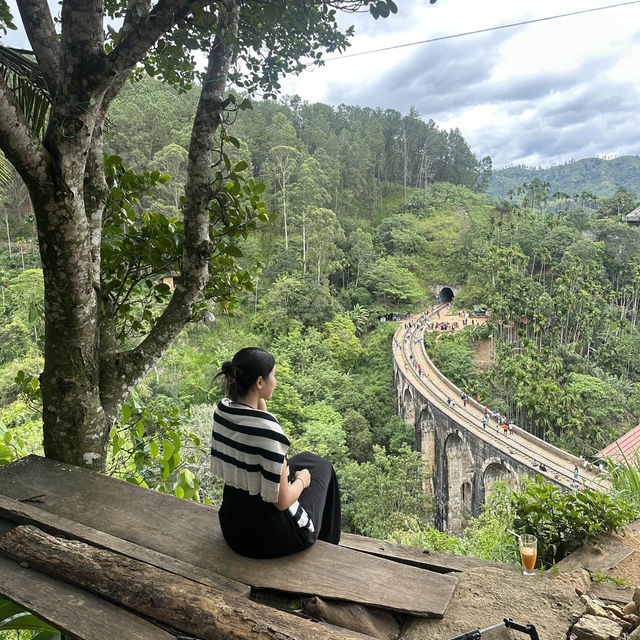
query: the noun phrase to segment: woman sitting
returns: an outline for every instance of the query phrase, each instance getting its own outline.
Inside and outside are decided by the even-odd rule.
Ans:
[[[230,361],[223,363],[220,374],[225,379],[229,397],[221,399],[214,412],[211,453],[213,473],[224,480],[223,500],[219,515],[222,532],[227,543],[236,553],[253,558],[267,558],[288,555],[309,547],[318,539],[335,544],[339,543],[341,513],[339,489],[333,468],[327,460],[309,452],[300,453],[287,460],[290,443],[275,416],[267,411],[266,401],[270,399],[276,385],[274,357],[263,349],[251,347],[240,350]]]

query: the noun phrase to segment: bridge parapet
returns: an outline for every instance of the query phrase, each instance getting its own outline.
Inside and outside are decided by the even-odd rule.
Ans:
[[[514,424],[514,433],[522,439],[553,456],[557,456],[566,459],[569,464],[578,465],[582,462],[579,457],[563,450],[548,442],[537,437],[525,430]],[[420,344],[422,355],[430,370],[441,383],[441,389],[449,389],[452,393],[453,398],[457,400],[460,396],[463,390],[458,387],[441,373],[431,360],[427,354],[422,341]],[[480,412],[484,410],[484,405],[469,397],[466,403]]]

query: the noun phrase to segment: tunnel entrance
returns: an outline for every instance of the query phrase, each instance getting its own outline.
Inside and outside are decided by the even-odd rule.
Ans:
[[[454,294],[451,288],[447,287],[444,287],[440,292],[439,297],[439,301],[447,303],[452,301],[454,297]]]

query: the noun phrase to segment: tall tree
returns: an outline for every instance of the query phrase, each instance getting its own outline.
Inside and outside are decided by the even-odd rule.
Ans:
[[[244,162],[234,166],[223,155],[223,142],[235,142],[224,130],[235,100],[225,91],[229,79],[249,93],[261,87],[267,96],[275,94],[280,73],[303,69],[300,59],[326,51],[343,50],[348,37],[339,31],[334,9],[357,10],[368,5],[376,16],[396,10],[393,2],[362,0],[277,0],[268,4],[238,0],[139,0],[61,0],[60,20],[55,22],[46,0],[17,0],[22,21],[52,102],[44,133],[25,111],[17,92],[0,73],[0,147],[27,185],[34,207],[45,286],[45,365],[41,378],[45,453],[48,457],[97,469],[104,469],[110,427],[133,386],[152,368],[188,321],[197,316],[202,292],[222,301],[250,281],[234,264],[236,238],[268,216],[260,199],[260,189],[251,179],[243,183]],[[131,74],[142,69],[180,87],[188,87],[196,77],[194,50],[208,51],[206,71],[199,77],[202,89],[193,123],[180,225],[163,222],[159,217],[143,219],[143,225],[168,255],[145,248],[140,227],[123,223],[136,210],[130,204],[162,177],[157,172],[135,178],[116,157],[104,162],[103,135],[107,110]],[[152,282],[165,265],[179,268],[180,282],[172,294]],[[157,315],[146,305],[144,317],[138,317],[130,293],[136,290],[162,305]],[[13,27],[8,10],[0,11],[0,28]],[[139,252],[134,260],[118,250],[133,243]],[[117,235],[103,261],[102,240]],[[123,321],[132,331],[122,333]]]
[[[270,149],[270,157],[273,163],[276,180],[281,190],[285,246],[285,250],[289,250],[288,229],[287,202],[287,190],[292,173],[295,167],[295,161],[300,152],[290,146],[277,146]]]

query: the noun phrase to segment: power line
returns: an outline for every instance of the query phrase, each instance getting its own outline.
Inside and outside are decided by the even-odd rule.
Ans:
[[[332,61],[396,49],[451,39],[503,29],[546,21],[599,11],[631,5],[640,3],[640,0],[629,0],[631,1],[561,14],[519,22],[502,25],[471,31],[450,35],[432,38],[420,41],[396,45],[357,53],[347,54],[330,58],[326,58],[325,61]]]

